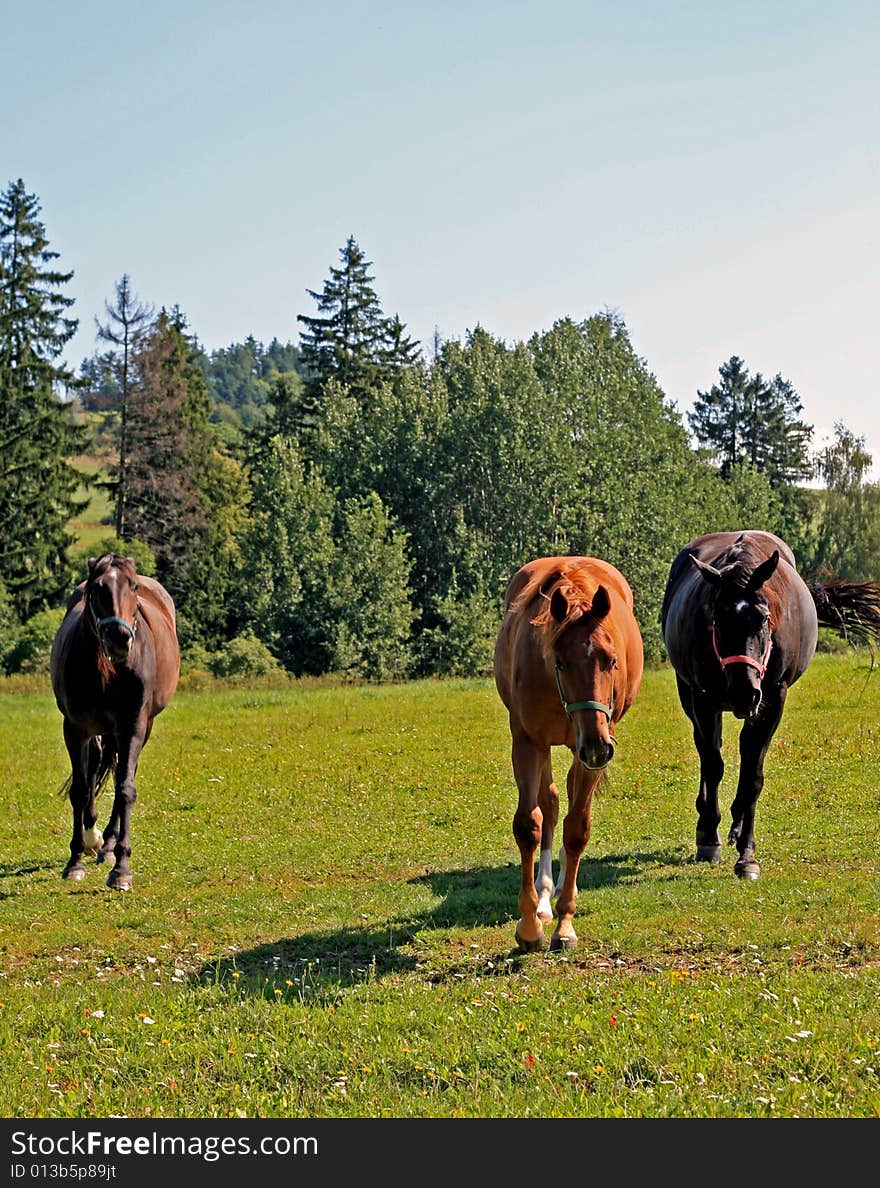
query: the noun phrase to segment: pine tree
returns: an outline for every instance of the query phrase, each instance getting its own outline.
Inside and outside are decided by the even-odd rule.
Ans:
[[[74,375],[59,357],[76,330],[78,321],[65,315],[74,300],[62,291],[74,273],[61,271],[53,264],[59,253],[50,250],[37,197],[28,193],[20,178],[0,196],[0,573],[20,618],[26,618],[66,589],[72,574],[65,550],[74,542],[65,525],[80,505],[75,493],[82,478],[67,459],[84,447],[84,432],[73,423],[70,406],[61,400],[62,390],[77,385]]]
[[[128,421],[133,355],[149,330],[153,316],[153,310],[140,302],[132,290],[129,275],[125,273],[115,287],[116,298],[114,305],[104,302],[108,321],[103,324],[96,319],[97,336],[99,340],[111,344],[117,351],[111,352],[119,389],[120,428],[118,461],[115,478],[116,497],[115,528],[118,537],[125,538],[127,534],[126,514],[127,506]]]
[[[699,444],[710,451],[719,467],[722,477],[726,478],[734,466],[744,462],[765,475],[774,489],[788,488],[812,475],[813,466],[808,452],[813,428],[800,419],[802,405],[791,383],[778,374],[769,382],[759,372],[751,377],[741,358],[733,356],[718,369],[722,380],[707,392],[698,391],[692,412],[688,413],[689,426]]]
[[[369,403],[371,395],[379,381],[415,359],[419,344],[405,335],[405,326],[397,316],[389,320],[383,315],[378,297],[372,286],[374,278],[369,271],[373,264],[350,235],[340,252],[341,267],[332,268],[321,292],[306,290],[318,304],[319,316],[298,315],[297,320],[307,328],[300,334],[300,353],[309,392],[319,398],[328,380],[334,379],[361,403]]]

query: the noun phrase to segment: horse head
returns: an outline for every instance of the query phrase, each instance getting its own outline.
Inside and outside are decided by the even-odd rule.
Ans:
[[[136,636],[138,624],[137,576],[134,559],[113,554],[106,554],[98,559],[90,558],[88,577],[86,583],[86,612],[92,628],[106,657],[114,664],[124,663],[128,658]]]
[[[712,646],[726,678],[729,701],[734,716],[740,719],[753,718],[759,710],[762,698],[762,684],[772,648],[772,622],[768,601],[761,593],[761,588],[775,572],[779,562],[779,552],[775,549],[770,557],[750,570],[738,559],[719,568],[700,560],[691,553],[691,560],[712,592],[710,603]]]
[[[572,599],[558,585],[551,594],[549,611],[556,628],[553,634],[553,656],[555,663],[557,689],[565,711],[575,730],[575,751],[582,764],[591,771],[603,768],[613,759],[615,742],[610,730],[615,702],[615,680],[618,664],[614,639],[603,625],[611,609],[610,597],[605,587],[599,585],[588,604]]]

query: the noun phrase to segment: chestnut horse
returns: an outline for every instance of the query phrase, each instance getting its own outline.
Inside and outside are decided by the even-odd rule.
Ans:
[[[679,700],[691,724],[700,763],[700,783],[697,797],[696,860],[720,862],[718,790],[724,769],[721,751],[723,713],[729,711],[742,722],[739,739],[740,766],[728,843],[739,849],[734,871],[741,878],[758,879],[760,871],[755,856],[754,822],[757,801],[764,784],[764,760],[782,715],[789,688],[803,675],[815,652],[819,625],[831,627],[845,638],[872,645],[880,641],[880,585],[829,580],[808,586],[798,573],[792,550],[781,538],[765,531],[715,532],[694,539],[679,552],[671,566],[660,617],[666,649],[676,675]]]
[[[615,752],[615,728],[638,694],[643,670],[643,642],[633,611],[633,594],[624,576],[607,561],[581,556],[542,557],[525,564],[511,579],[506,592],[504,618],[496,643],[494,665],[496,688],[509,713],[513,771],[519,794],[512,828],[521,855],[520,916],[514,935],[521,950],[533,951],[546,945],[542,921],[552,920],[551,899],[555,894],[557,923],[550,942],[551,950],[570,949],[578,943],[573,924],[579,863],[590,833],[593,794]],[[552,875],[553,837],[559,811],[558,794],[551,770],[551,746],[566,745],[573,755],[567,778],[568,810],[563,823],[563,844],[559,852],[559,874],[555,889]],[[541,843],[536,887],[535,857]]]
[[[157,580],[137,575],[133,559],[108,553],[99,559],[90,559],[88,577],[76,587],[68,601],[66,613],[52,644],[50,670],[56,703],[63,716],[63,733],[71,764],[71,775],[65,784],[72,808],[73,826],[69,859],[62,878],[75,881],[84,878],[83,854],[97,854],[97,862],[116,861],[106,881],[111,889],[130,890],[130,821],[136,795],[135,778],[140,752],[149,738],[156,715],[167,706],[176,689],[179,673],[179,658],[174,601]],[[115,772],[115,795],[109,820],[103,834],[97,827],[96,794],[110,773]]]

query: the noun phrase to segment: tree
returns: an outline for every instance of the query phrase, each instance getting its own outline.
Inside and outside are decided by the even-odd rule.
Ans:
[[[101,353],[96,353],[82,360],[80,367],[78,398],[80,404],[86,411],[97,412],[106,412],[120,408],[121,393],[117,370],[115,353],[111,351]]]
[[[551,457],[558,484],[554,514],[561,528],[561,551],[597,556],[613,562],[626,576],[633,590],[636,613],[648,657],[660,654],[659,610],[670,558],[690,538],[722,523],[726,509],[722,484],[715,472],[690,448],[686,430],[645,363],[634,351],[627,328],[618,314],[608,310],[578,323],[566,318],[529,342],[548,408],[555,409],[562,425]]]
[[[416,363],[421,355],[421,347],[420,342],[405,334],[406,327],[396,313],[392,318],[387,320],[385,328],[385,342],[380,357],[386,371],[393,372]]]
[[[65,314],[74,301],[62,291],[74,275],[53,265],[59,254],[50,250],[36,195],[28,193],[21,178],[0,195],[0,573],[20,619],[28,617],[67,588],[72,574],[66,551],[73,540],[66,525],[82,503],[76,496],[82,477],[68,460],[84,447],[84,433],[73,422],[70,405],[61,400],[62,391],[77,384],[74,375],[59,359],[79,323]]]
[[[335,618],[328,589],[328,576],[336,565],[333,526],[336,509],[335,495],[315,470],[306,467],[293,441],[279,433],[268,440],[251,457],[252,502],[250,523],[244,538],[243,553],[249,593],[242,607],[246,623],[288,670],[297,674],[321,674],[331,666]]]
[[[417,616],[411,605],[409,583],[410,564],[406,551],[406,536],[389,518],[378,495],[373,491],[362,499],[350,500],[343,506],[338,560],[333,569],[330,589],[336,617],[333,641],[332,668],[359,679],[385,680],[406,677],[412,665],[412,627]]]
[[[299,385],[301,367],[298,348],[291,343],[283,344],[276,338],[267,346],[250,335],[242,341],[200,355],[199,360],[205,375],[212,402],[211,421],[222,427],[220,435],[232,449],[245,451],[245,439],[250,431],[263,429],[271,413],[272,395],[276,384],[283,379]]]
[[[699,391],[687,421],[698,443],[709,451],[724,478],[737,463],[745,462],[765,475],[775,489],[789,488],[812,476],[813,469],[809,451],[813,428],[800,419],[802,405],[791,383],[778,374],[768,382],[759,372],[751,377],[741,358],[733,356],[719,368],[721,380],[706,392]]]
[[[839,420],[834,427],[835,439],[818,453],[817,468],[825,487],[821,495],[817,520],[817,541],[810,567],[850,581],[876,580],[880,574],[880,484],[866,481],[872,465],[872,456],[865,448],[865,439],[853,433]]]
[[[198,626],[200,611],[189,606],[198,602],[193,567],[195,557],[208,547],[209,531],[203,487],[213,449],[208,421],[210,405],[204,377],[195,356],[197,352],[180,311],[162,309],[134,355],[134,380],[130,391],[126,529],[149,544],[156,558],[158,579],[169,589],[184,617]]]
[[[149,330],[154,314],[152,308],[141,303],[132,290],[129,275],[125,273],[115,286],[115,304],[105,302],[106,324],[96,319],[97,336],[99,340],[110,344],[117,350],[111,351],[119,389],[120,428],[118,461],[115,478],[116,495],[115,530],[120,539],[126,536],[128,433],[129,398],[133,355]]]
[[[369,270],[372,266],[353,237],[349,236],[344,247],[340,249],[341,267],[332,268],[321,292],[306,290],[318,304],[318,316],[299,314],[296,319],[306,328],[300,335],[301,359],[307,379],[307,388],[320,396],[327,381],[334,379],[360,402],[368,402],[379,379],[404,367],[414,359],[419,345],[404,334],[405,327],[398,317],[388,319],[383,314],[378,297],[372,286],[374,278]]]

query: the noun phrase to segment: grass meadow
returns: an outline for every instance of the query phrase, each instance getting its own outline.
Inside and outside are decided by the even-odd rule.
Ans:
[[[756,827],[762,875],[754,884],[734,878],[732,848],[717,868],[693,862],[697,759],[668,667],[648,670],[639,699],[619,729],[620,746],[594,810],[593,833],[581,866],[576,951],[519,955],[513,945],[519,863],[510,825],[515,804],[506,716],[491,682],[450,680],[367,687],[300,681],[284,687],[180,689],[142,754],[133,822],[133,891],[108,892],[105,867],[90,865],[81,884],[61,882],[70,833],[69,806],[57,793],[67,771],[59,714],[48,690],[8,684],[0,695],[0,806],[5,833],[0,856],[0,1115],[13,1118],[648,1117],[880,1117],[880,680],[863,655],[819,655],[793,692],[769,756]],[[726,831],[737,766],[735,721],[726,716],[722,828]],[[564,778],[566,752],[554,755],[556,779]],[[99,802],[102,826],[111,805],[106,791]]]

